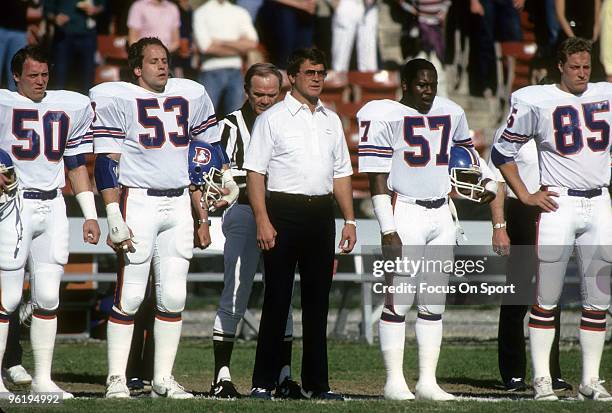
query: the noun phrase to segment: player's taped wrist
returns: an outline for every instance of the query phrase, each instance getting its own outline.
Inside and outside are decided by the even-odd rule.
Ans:
[[[109,231],[109,235],[111,240],[114,244],[118,244],[122,242],[131,238],[129,229],[122,216],[118,203],[114,202],[107,205],[106,204],[107,220]]]
[[[97,220],[97,213],[95,204],[94,195],[92,191],[84,191],[76,194],[76,199],[79,205],[84,216],[85,220]]]
[[[381,232],[384,235],[391,233],[396,232],[396,228],[394,219],[393,208],[391,202],[391,197],[386,194],[380,194],[372,197],[372,201],[374,209],[374,213],[378,221],[380,226]]]
[[[221,200],[227,201],[228,205],[233,204],[237,199],[239,195],[239,188],[237,184],[234,180],[230,169],[225,169],[222,174],[222,180],[223,188],[228,189],[229,193],[221,197]]]

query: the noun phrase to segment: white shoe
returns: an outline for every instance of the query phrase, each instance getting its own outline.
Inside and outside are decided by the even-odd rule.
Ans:
[[[416,395],[416,399],[420,400],[443,401],[450,401],[455,400],[455,396],[441,389],[437,383],[423,383],[417,382],[415,390]]]
[[[12,398],[10,397],[14,395],[5,387],[5,386],[2,380],[0,378],[0,400]]]
[[[11,383],[16,385],[20,385],[29,384],[32,382],[32,377],[25,369],[22,365],[17,365],[7,369],[2,369],[3,377]]]
[[[74,395],[62,389],[53,382],[54,381],[49,380],[41,382],[37,382],[36,380],[33,380],[31,386],[31,394],[44,393],[59,393],[61,398],[65,400],[74,398]]]
[[[108,378],[107,383],[105,397],[108,398],[130,398],[130,393],[129,389],[127,386],[125,377],[117,375],[113,375]]]
[[[384,387],[384,398],[388,400],[399,400],[397,401],[406,400],[414,400],[415,398],[414,394],[410,390],[405,381],[387,381]]]
[[[580,384],[578,392],[578,400],[589,400],[604,401],[608,402],[612,401],[612,397],[608,391],[603,387],[604,380],[601,380],[597,378],[592,378],[590,383],[584,385]]]
[[[552,387],[552,382],[551,377],[544,376],[535,378],[533,383],[534,393],[534,400],[543,401],[555,401],[559,399],[555,394]]]
[[[173,376],[165,377],[162,382],[156,382],[154,379],[152,382],[152,386],[151,397],[165,397],[175,399],[189,399],[194,397],[194,395],[188,392],[179,384],[175,380]]]

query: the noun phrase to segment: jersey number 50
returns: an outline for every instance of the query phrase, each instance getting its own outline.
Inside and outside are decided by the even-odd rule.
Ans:
[[[570,155],[575,154],[582,150],[584,145],[583,134],[578,109],[572,106],[558,106],[553,113],[553,120],[555,144],[558,152],[563,155]],[[610,134],[610,125],[604,120],[595,120],[595,114],[600,113],[609,112],[609,102],[606,101],[592,103],[582,104],[583,116],[586,128],[591,132],[599,132],[600,137],[590,137],[586,138],[587,145],[593,152],[599,152],[607,149],[609,144]]]
[[[34,160],[40,155],[41,149],[41,137],[35,130],[26,126],[25,122],[39,122],[39,112],[35,109],[14,109],[13,113],[12,132],[18,141],[27,141],[20,145],[13,145],[12,151],[16,158],[22,160]],[[44,144],[44,154],[49,161],[56,162],[62,158],[66,145],[69,128],[70,120],[69,116],[63,111],[48,111],[42,117],[42,128]],[[54,133],[54,124],[57,124],[57,128],[58,134]]]

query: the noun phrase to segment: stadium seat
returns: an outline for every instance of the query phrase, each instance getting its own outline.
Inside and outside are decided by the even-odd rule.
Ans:
[[[323,91],[320,98],[325,105],[337,111],[338,105],[349,102],[350,94],[350,90],[348,86],[348,78],[342,74],[332,74],[325,80]]]
[[[354,102],[365,102],[378,99],[388,99],[395,100],[401,95],[399,77],[398,72],[379,71],[381,72],[362,72],[352,71],[348,73],[348,82],[354,89]]]
[[[95,83],[96,85],[103,82],[116,81],[120,81],[120,67],[115,65],[107,64],[103,64],[96,67],[95,76]]]
[[[128,58],[126,47],[127,38],[123,37],[111,35],[97,35],[97,48],[102,58],[105,62],[112,61],[116,63],[125,63]]]

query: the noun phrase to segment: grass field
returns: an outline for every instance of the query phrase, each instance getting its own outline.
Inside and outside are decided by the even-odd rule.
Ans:
[[[378,346],[334,341],[329,342],[330,378],[332,389],[347,396],[352,400],[344,402],[281,401],[262,402],[245,399],[234,401],[220,401],[208,399],[204,395],[209,389],[213,366],[211,341],[183,340],[177,358],[174,373],[179,382],[202,397],[187,401],[155,400],[143,395],[128,401],[104,400],[103,395],[106,370],[106,343],[89,341],[57,344],[54,366],[54,378],[79,398],[56,406],[18,406],[4,402],[0,403],[4,411],[101,412],[209,412],[341,412],[413,411],[426,412],[584,412],[611,412],[612,405],[604,403],[570,401],[575,393],[562,394],[563,402],[532,402],[531,392],[508,394],[502,388],[498,377],[496,343],[447,343],[443,346],[438,369],[439,381],[443,388],[466,399],[445,403],[423,402],[391,402],[381,399],[384,371]],[[240,392],[246,394],[249,389],[255,349],[255,342],[236,343],[232,365],[233,378]],[[562,368],[566,379],[575,386],[578,382],[580,354],[577,345],[563,347],[562,356]],[[405,362],[406,378],[412,389],[416,381],[416,346],[408,341]],[[607,343],[602,365],[602,377],[612,377],[612,347]],[[293,360],[295,367],[294,376],[299,377],[300,342],[296,342]],[[25,347],[24,363],[29,369],[32,365],[31,352]],[[14,392],[26,391],[27,388],[13,388]],[[473,398],[486,398],[492,401],[482,401]]]

